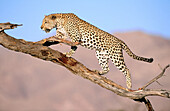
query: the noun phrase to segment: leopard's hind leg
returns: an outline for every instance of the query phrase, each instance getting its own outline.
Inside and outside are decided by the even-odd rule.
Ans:
[[[103,70],[98,73],[101,75],[106,74],[109,70],[108,62],[109,58],[109,54],[108,51],[104,50],[99,50],[101,51],[97,50],[96,51],[96,56],[102,69]]]
[[[129,70],[125,64],[123,56],[123,51],[122,53],[121,44],[120,46],[118,45],[114,47],[113,46],[110,54],[110,58],[113,64],[122,72],[123,72],[124,75],[126,79],[126,83],[128,88],[130,89],[132,87],[131,82],[131,76]]]

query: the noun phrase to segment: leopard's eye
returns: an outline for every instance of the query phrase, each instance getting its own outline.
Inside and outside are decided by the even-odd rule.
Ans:
[[[47,23],[46,21],[45,24]]]

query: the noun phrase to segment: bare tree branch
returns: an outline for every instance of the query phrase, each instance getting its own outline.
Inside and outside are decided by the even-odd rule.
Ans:
[[[146,85],[144,87],[137,90],[130,90],[123,87],[115,83],[107,78],[100,75],[96,72],[89,69],[79,62],[73,58],[71,57],[67,57],[59,51],[51,49],[49,46],[53,44],[61,43],[61,42],[72,46],[77,45],[80,43],[72,43],[66,40],[60,39],[56,37],[52,37],[36,42],[29,42],[22,39],[15,39],[15,38],[8,35],[3,31],[7,29],[11,29],[15,28],[21,25],[14,24],[10,24],[9,22],[7,23],[1,23],[0,26],[0,45],[8,49],[24,53],[44,60],[53,62],[63,66],[72,72],[72,73],[80,76],[91,81],[96,84],[115,93],[120,96],[127,97],[136,101],[143,102],[144,102],[147,107],[148,111],[153,111],[153,108],[151,104],[148,99],[144,98],[147,96],[159,96],[167,98],[170,98],[170,91],[157,89],[146,89],[146,87],[162,76],[165,72],[165,71],[169,66],[169,65],[165,67],[161,74],[159,75]]]
[[[151,84],[156,81],[163,76],[163,75],[168,67],[170,67],[170,64],[169,64],[163,69],[162,70],[162,71],[159,75],[154,78],[141,88],[142,89],[144,89]]]
[[[54,44],[63,43],[67,45],[74,46],[79,45],[81,42],[82,41],[78,42],[72,42],[61,38],[55,37],[57,36],[54,36],[47,38],[40,41],[34,43],[44,44],[42,45],[47,46],[49,46]]]
[[[140,102],[144,102],[145,105],[148,111],[154,111],[154,110],[149,100],[145,98],[140,98],[142,99],[133,99],[136,101]]]

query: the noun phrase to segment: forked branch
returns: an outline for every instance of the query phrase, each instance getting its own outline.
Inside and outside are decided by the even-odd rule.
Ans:
[[[152,111],[153,109],[151,104],[148,99],[144,98],[147,96],[159,96],[167,98],[170,98],[170,91],[164,90],[150,89],[146,89],[147,86],[152,83],[160,77],[156,77],[156,79],[154,78],[153,82],[151,82],[144,86],[144,87],[137,90],[130,90],[123,87],[119,85],[105,77],[101,76],[96,72],[89,69],[79,62],[73,58],[71,57],[67,57],[59,51],[51,49],[49,46],[53,44],[62,43],[60,42],[73,46],[79,44],[79,42],[75,43],[62,39],[60,39],[56,37],[52,37],[36,42],[29,42],[22,39],[15,39],[15,38],[8,35],[3,30],[15,28],[21,25],[14,24],[10,24],[9,22],[7,23],[1,23],[0,26],[0,45],[8,49],[21,52],[47,61],[52,61],[50,62],[56,63],[65,67],[73,73],[91,81],[96,84],[115,93],[120,96],[127,97],[136,101],[143,102],[144,102],[147,107],[148,110]],[[166,69],[170,66],[166,66],[162,72],[162,74],[164,74]]]
[[[154,78],[141,88],[139,89],[144,89],[154,82],[156,81],[163,76],[167,68],[170,67],[170,64],[169,64],[163,69],[162,70],[162,71],[159,75]]]

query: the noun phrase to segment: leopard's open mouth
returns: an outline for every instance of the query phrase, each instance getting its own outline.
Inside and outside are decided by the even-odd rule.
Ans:
[[[45,32],[48,33],[52,30],[50,29],[45,29]]]

